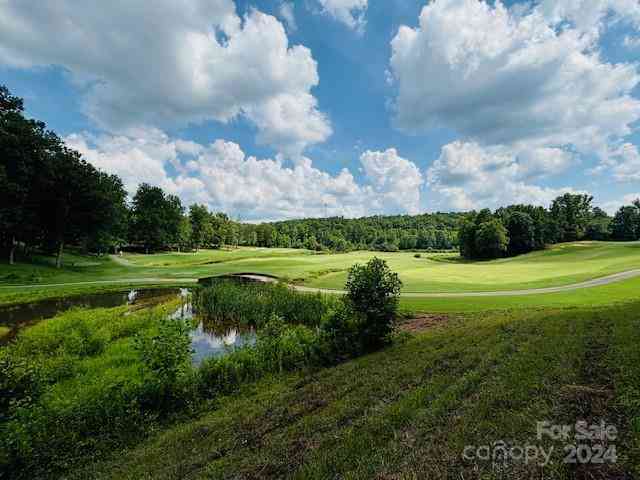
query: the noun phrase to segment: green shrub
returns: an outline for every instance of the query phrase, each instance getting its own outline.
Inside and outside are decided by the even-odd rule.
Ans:
[[[64,353],[72,355],[85,356],[94,355],[100,352],[109,340],[108,332],[98,327],[96,320],[101,320],[106,316],[110,319],[115,313],[102,310],[96,311],[93,318],[86,315],[86,310],[78,309],[73,309],[53,319],[46,320],[26,330],[19,336],[20,340],[17,346],[20,356],[37,355],[55,356]]]
[[[19,408],[24,405],[29,405],[40,395],[42,383],[40,379],[40,373],[35,363],[27,358],[15,357],[11,355],[8,347],[0,350],[0,422],[8,421],[8,414],[11,409]]]
[[[264,370],[272,372],[280,372],[298,369],[311,365],[315,358],[317,342],[317,334],[309,328],[302,325],[287,325],[282,318],[272,315],[265,327],[261,330],[256,347],[260,361]]]
[[[288,325],[280,317],[273,315],[260,331],[257,343],[253,346],[247,346],[235,350],[226,356],[206,359],[199,367],[200,392],[205,396],[210,398],[222,393],[230,393],[243,383],[255,380],[267,373],[276,373],[309,367],[317,364],[317,357],[318,335],[311,329],[302,325]]]
[[[402,283],[396,273],[392,272],[384,260],[377,258],[373,258],[365,265],[357,264],[351,267],[346,284],[347,293],[346,301],[350,303],[352,309],[363,316],[364,322],[359,324],[360,336],[363,346],[367,351],[375,349],[389,342],[394,326],[400,291]]]
[[[13,471],[16,478],[18,467],[32,477],[51,476],[68,468],[81,458],[96,456],[140,437],[149,423],[138,403],[140,385],[134,379],[116,378],[107,372],[99,377],[93,378],[91,382],[82,384],[82,389],[73,381],[57,385],[52,392],[45,394],[37,404],[25,406],[15,409],[11,420],[2,426],[2,443],[7,464],[2,466],[2,470]]]
[[[199,384],[199,388],[200,394],[206,398],[212,398],[219,394],[225,394],[230,393],[237,389],[240,384],[257,379],[262,375],[263,370],[260,364],[256,349],[253,347],[245,347],[235,350],[227,356],[210,358],[203,361],[198,370]]]
[[[421,254],[420,253],[416,253],[415,255],[414,253],[414,258],[419,259],[421,258]]]
[[[321,323],[319,337],[319,355],[324,364],[331,365],[355,356],[361,353],[362,349],[361,328],[366,321],[362,316],[353,310],[348,302],[342,302],[338,307],[327,314]]]
[[[179,380],[181,376],[188,373],[191,368],[191,344],[188,332],[189,328],[185,321],[174,319],[169,319],[165,317],[160,320],[156,331],[139,335],[135,339],[135,349],[139,355],[145,392],[144,397],[144,402],[155,408],[166,410],[174,406],[179,399],[176,389],[180,384]]]

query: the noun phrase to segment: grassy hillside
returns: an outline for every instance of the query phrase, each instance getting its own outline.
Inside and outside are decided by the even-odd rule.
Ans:
[[[197,420],[171,428],[111,460],[87,465],[72,478],[132,479],[277,478],[499,478],[622,478],[621,474],[640,475],[640,349],[640,303],[600,309],[553,310],[454,317],[387,350],[330,369],[268,379],[220,402],[219,408]],[[579,419],[615,423],[620,433],[616,443],[618,462],[591,468],[562,464],[564,442],[536,439],[536,421],[571,424]],[[501,440],[512,446],[531,444],[553,449],[552,464],[544,467],[512,460],[494,470],[489,462],[462,459],[464,447],[490,444]]]
[[[438,298],[402,297],[401,309],[407,312],[448,312],[439,316],[431,315],[409,323],[411,333],[402,334],[390,348],[334,367],[276,375],[243,386],[237,394],[193,406],[193,415],[155,425],[139,433],[141,441],[117,443],[113,456],[102,457],[109,449],[89,453],[70,478],[126,479],[231,478],[633,478],[640,475],[640,327],[639,277],[594,288],[542,295]],[[44,260],[35,268],[54,279],[65,278],[109,280],[162,279],[176,281],[223,272],[264,272],[315,284],[339,279],[342,271],[325,273],[374,256],[368,251],[334,256],[287,250],[241,249],[232,251],[202,251],[195,254],[127,255],[119,259],[72,257],[76,263],[57,273]],[[639,267],[640,244],[575,243],[521,257],[490,262],[465,263],[448,254],[417,258],[410,254],[382,254],[405,280],[418,272],[435,282],[423,283],[422,289],[455,277],[459,285],[503,289],[520,279],[532,278],[546,287],[558,277],[575,281]],[[578,420],[613,423],[621,434],[614,443],[618,457],[614,464],[598,465],[595,470],[562,463],[566,442],[535,438],[537,421],[571,425]],[[550,464],[542,467],[535,462],[508,461],[497,469],[488,462],[463,458],[464,447],[490,445],[502,441],[511,446],[539,446],[553,450]],[[96,376],[95,366],[106,367],[97,377],[109,383],[117,372],[133,368],[132,360],[116,348],[113,365],[89,356],[79,372]],[[80,396],[69,394],[58,397],[60,418],[74,418],[71,406]],[[19,289],[5,289],[0,296],[20,295]],[[107,329],[119,322],[94,320]],[[70,362],[64,361],[59,372],[65,375]],[[40,436],[44,446],[54,437]],[[74,349],[77,339],[71,335],[68,342]],[[32,292],[40,294],[48,289],[35,287]],[[29,272],[24,264],[13,271]],[[121,317],[124,322],[135,321],[133,316]],[[504,277],[513,279],[511,284],[501,284]],[[98,288],[95,284],[72,288]]]

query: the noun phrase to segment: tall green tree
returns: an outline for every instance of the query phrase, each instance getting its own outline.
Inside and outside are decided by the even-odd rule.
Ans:
[[[179,231],[179,235],[177,243],[179,250],[188,250],[193,244],[192,234],[193,235],[192,225],[188,216],[184,215],[180,221]]]
[[[492,219],[479,224],[475,236],[475,244],[476,254],[478,258],[488,259],[499,258],[506,255],[509,243],[509,239],[508,232],[499,219]]]
[[[142,244],[147,252],[161,249],[172,245],[177,246],[180,238],[180,227],[182,222],[183,208],[178,197],[171,195],[166,195],[161,188],[144,183],[139,186],[133,200],[132,217],[133,229],[132,236],[134,240]]]
[[[34,244],[40,241],[43,233],[38,214],[38,208],[41,203],[41,194],[45,193],[34,188],[36,178],[41,172],[42,166],[46,159],[59,143],[55,135],[47,131],[44,123],[25,118],[23,114],[23,100],[13,96],[5,86],[0,86],[0,241],[9,253],[9,262],[13,264],[16,247],[20,241],[25,244]]]
[[[24,245],[41,245],[56,251],[56,265],[60,268],[65,244],[72,242],[80,243],[118,233],[122,220],[126,216],[125,195],[120,179],[100,172],[82,158],[79,153],[65,146],[63,141],[54,133],[47,130],[44,123],[23,117],[23,101],[9,93],[5,86],[0,88],[0,240],[9,249],[9,262],[13,264],[16,245],[19,241]]]
[[[517,255],[527,253],[532,251],[536,248],[535,229],[535,224],[531,216],[524,212],[516,211],[508,215],[505,226],[508,232],[509,241],[507,251],[508,255]]]
[[[591,217],[587,225],[586,236],[589,240],[600,240],[598,241],[606,240],[610,237],[611,223],[612,219],[605,211],[598,207],[594,207],[592,211]]]
[[[469,219],[463,221],[458,230],[458,239],[461,256],[467,259],[473,259],[477,257],[476,242],[476,236],[477,226],[474,220]]]
[[[189,218],[191,223],[193,247],[197,250],[203,246],[210,244],[213,236],[213,230],[211,216],[206,206],[204,205],[194,204],[190,206],[189,213]]]
[[[559,228],[560,236],[559,241],[566,242],[581,240],[585,238],[587,226],[591,217],[593,197],[585,194],[575,194],[567,193],[556,198],[553,202],[550,211]]]
[[[350,269],[345,287],[347,291],[346,300],[354,310],[362,315],[364,324],[360,328],[363,346],[365,350],[373,350],[388,342],[393,329],[402,283],[396,273],[392,272],[384,260],[377,258],[373,258],[365,265],[356,264]]]
[[[61,268],[64,246],[70,243],[79,243],[91,236],[114,228],[117,213],[110,213],[117,208],[113,203],[115,196],[123,196],[123,191],[117,192],[119,182],[113,182],[114,179],[102,174],[82,158],[79,153],[65,146],[60,140],[46,157],[34,181],[34,188],[40,192],[41,201],[39,209],[40,222],[43,226],[47,243],[55,247],[56,255],[56,267]]]
[[[640,238],[640,207],[635,205],[629,205],[627,206],[622,206],[615,215],[611,223],[612,236],[615,240],[626,241],[633,241]]]
[[[103,252],[111,249],[116,250],[127,242],[130,213],[126,204],[127,194],[121,179],[115,175],[110,175],[103,172],[98,172],[95,188],[94,204],[86,220],[89,226],[84,243],[87,250],[98,252]]]

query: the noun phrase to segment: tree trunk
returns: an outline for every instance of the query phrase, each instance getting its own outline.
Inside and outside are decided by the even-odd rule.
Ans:
[[[64,245],[64,241],[60,241],[59,243],[57,256],[56,259],[56,268],[58,268],[58,269],[62,267],[62,258]]]
[[[9,263],[10,265],[14,265],[15,261],[15,252],[17,244],[14,237],[12,237],[9,255]]]

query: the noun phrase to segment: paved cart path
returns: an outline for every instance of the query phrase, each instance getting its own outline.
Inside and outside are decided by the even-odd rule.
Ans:
[[[628,271],[621,272],[590,280],[568,285],[520,290],[515,290],[472,292],[444,292],[438,293],[416,292],[403,292],[400,296],[407,297],[432,298],[463,297],[477,297],[533,295],[549,293],[556,293],[589,288],[611,284],[640,276],[640,269],[636,269]],[[343,290],[308,287],[299,285],[295,285],[292,287],[299,291],[306,292],[318,292],[325,293],[342,294],[347,293]],[[246,274],[237,276],[249,279],[271,283],[277,281],[274,278],[257,274]]]
[[[511,296],[533,295],[564,292],[601,286],[623,281],[640,276],[640,269],[621,272],[586,281],[573,284],[551,287],[515,290],[472,292],[444,292],[438,293],[416,292],[404,292],[400,295],[404,297],[427,298],[474,297]],[[198,282],[199,278],[128,278],[130,279],[92,281],[48,284],[10,285],[0,287],[0,289],[28,289],[50,287],[79,286],[86,285],[131,284],[142,284],[177,283],[192,284]],[[317,292],[335,294],[345,294],[344,290],[309,287],[300,285],[292,285],[292,288],[302,292]],[[234,276],[269,283],[277,282],[277,278],[258,274],[243,274]]]

